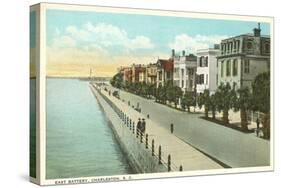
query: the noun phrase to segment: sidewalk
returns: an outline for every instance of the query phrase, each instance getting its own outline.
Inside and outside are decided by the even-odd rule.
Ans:
[[[180,166],[182,166],[184,171],[189,170],[196,170],[217,169],[223,168],[223,167],[199,151],[177,137],[167,130],[158,125],[157,123],[149,119],[142,114],[133,109],[127,102],[123,102],[115,97],[111,95],[109,96],[108,92],[104,91],[104,89],[101,89],[102,94],[103,94],[109,99],[118,107],[123,110],[126,114],[133,121],[135,125],[139,118],[144,118],[146,121],[146,132],[148,135],[149,144],[153,138],[155,141],[155,153],[159,152],[158,151],[158,146],[161,145],[162,151],[162,158],[167,160],[169,153],[171,156],[172,170],[178,171]]]

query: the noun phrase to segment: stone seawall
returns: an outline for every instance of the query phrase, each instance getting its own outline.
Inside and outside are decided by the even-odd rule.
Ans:
[[[133,168],[136,173],[144,173],[163,172],[167,172],[168,170],[167,162],[163,161],[160,156],[160,160],[157,152],[154,152],[155,149],[152,149],[153,146],[145,142],[145,136],[141,137],[140,135],[137,137],[134,123],[130,122],[124,121],[124,117],[122,117],[121,110],[116,106],[104,95],[100,91],[99,87],[90,86],[91,89],[96,98],[107,117],[110,122],[111,127],[118,142],[122,150],[125,154],[129,162],[131,167]]]

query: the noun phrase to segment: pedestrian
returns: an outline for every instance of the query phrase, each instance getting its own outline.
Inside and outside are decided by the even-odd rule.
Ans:
[[[144,134],[145,133],[146,125],[145,119],[143,117],[141,124],[141,133]]]
[[[141,125],[142,127],[141,123],[142,125],[141,120],[139,117],[137,124],[137,134],[138,136],[141,131]]]
[[[257,127],[256,132],[257,136],[259,136],[260,127],[259,124],[260,126],[260,121],[258,117],[256,120]]]

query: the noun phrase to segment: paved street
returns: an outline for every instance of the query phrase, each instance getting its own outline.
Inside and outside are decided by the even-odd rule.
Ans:
[[[151,119],[152,120],[159,123],[163,128],[170,129],[170,124],[174,123],[174,134],[181,139],[220,161],[229,166],[234,167],[239,167],[260,166],[269,165],[270,157],[270,143],[268,141],[228,128],[216,124],[199,118],[203,114],[190,114],[173,109],[168,107],[129,93],[122,91],[120,93],[120,97],[126,101],[130,101],[132,105],[137,106],[138,102],[141,108],[141,112],[145,115],[149,114]]]

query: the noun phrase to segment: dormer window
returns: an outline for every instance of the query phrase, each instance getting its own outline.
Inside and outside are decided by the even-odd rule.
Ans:
[[[248,42],[247,45],[247,49],[252,49],[252,45],[253,47],[252,42]]]

